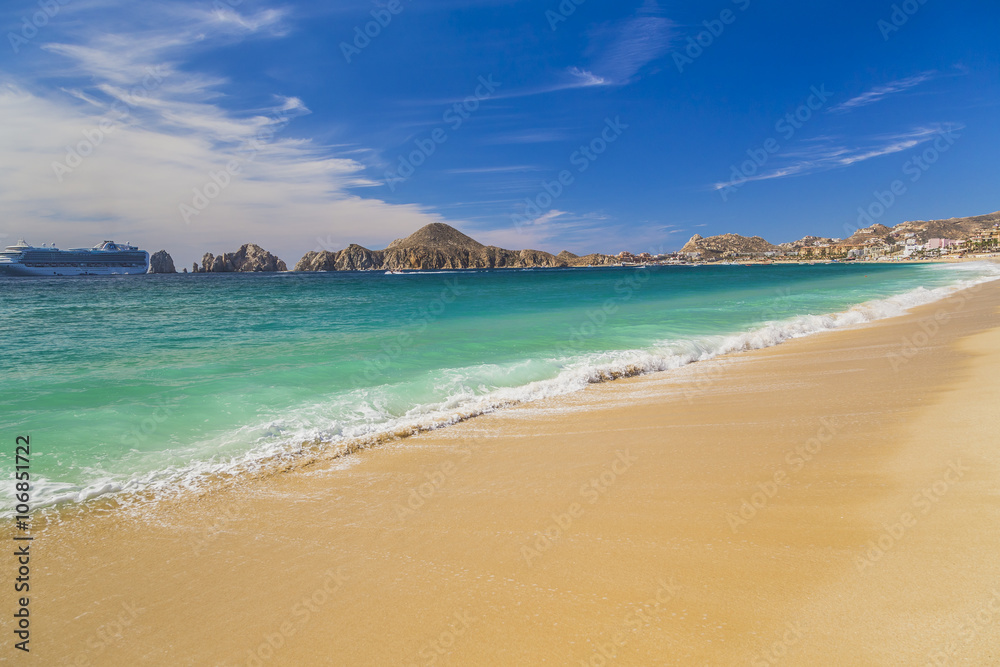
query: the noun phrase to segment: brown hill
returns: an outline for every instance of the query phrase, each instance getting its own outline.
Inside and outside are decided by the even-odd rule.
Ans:
[[[911,221],[902,223],[893,228],[892,232],[894,236],[901,236],[907,233],[914,233],[919,242],[924,243],[931,238],[939,238],[966,239],[979,232],[991,228],[995,225],[1000,224],[1000,211],[994,213],[978,216],[926,221]]]
[[[780,248],[758,236],[746,237],[736,234],[729,233],[705,238],[696,233],[681,250],[680,253],[701,253],[703,258],[710,259],[751,255],[760,255],[764,253],[780,251]]]
[[[398,239],[389,244],[386,250],[417,247],[454,248],[470,251],[482,250],[485,246],[456,229],[444,223],[433,223],[425,226],[405,239]]]
[[[417,269],[424,270],[484,268],[519,268],[552,267],[577,265],[614,263],[613,258],[605,256],[591,256],[580,258],[565,252],[558,257],[546,252],[535,250],[510,250],[482,244],[454,228],[442,223],[433,223],[422,228],[407,238],[394,240],[385,250],[372,250],[356,245],[337,252],[308,252],[295,266],[295,271],[333,271]]]
[[[780,248],[787,250],[795,250],[804,247],[810,247],[819,244],[830,244],[835,242],[835,240],[827,237],[806,236],[797,241],[778,244]]]

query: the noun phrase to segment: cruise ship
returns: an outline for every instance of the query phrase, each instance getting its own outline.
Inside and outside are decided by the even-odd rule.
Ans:
[[[17,244],[6,247],[0,254],[0,275],[35,276],[127,275],[147,273],[149,265],[149,253],[131,245],[105,241],[91,248],[78,248],[63,250],[50,246],[34,247],[21,240]]]

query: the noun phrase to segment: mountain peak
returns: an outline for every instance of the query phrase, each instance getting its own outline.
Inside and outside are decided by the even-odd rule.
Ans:
[[[439,248],[458,248],[470,250],[481,249],[483,245],[453,227],[443,223],[432,223],[423,227],[408,237],[393,241],[386,249],[405,248],[420,246],[429,246]]]

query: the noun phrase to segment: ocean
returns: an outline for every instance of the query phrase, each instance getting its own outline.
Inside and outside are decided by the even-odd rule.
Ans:
[[[908,308],[942,298],[959,288],[1000,277],[998,265],[974,263],[955,265],[792,265],[449,271],[389,276],[377,273],[152,275],[130,277],[0,278],[0,406],[0,431],[13,449],[15,436],[31,436],[32,505],[39,507],[81,502],[106,494],[171,494],[197,487],[213,474],[238,475],[280,457],[293,456],[306,441],[331,449],[353,439],[448,423],[510,405],[580,390],[593,382],[628,375],[673,369],[725,353],[774,345],[787,339],[901,314]],[[2,516],[13,514],[13,484],[0,487]],[[13,474],[13,455],[3,458],[3,475]]]

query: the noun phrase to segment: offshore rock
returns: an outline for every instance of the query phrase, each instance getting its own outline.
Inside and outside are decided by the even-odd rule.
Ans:
[[[177,273],[171,256],[163,249],[151,255],[148,273],[165,274]]]
[[[195,263],[194,272],[201,273],[256,272],[272,272],[287,271],[287,267],[284,262],[259,246],[252,244],[244,244],[236,252],[215,256],[211,253],[206,253],[203,257],[200,269]]]

